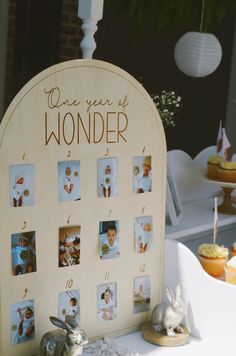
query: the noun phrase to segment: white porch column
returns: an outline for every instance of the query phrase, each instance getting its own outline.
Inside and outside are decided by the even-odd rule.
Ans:
[[[81,27],[84,33],[84,36],[80,44],[81,49],[82,51],[82,55],[84,59],[92,59],[93,53],[96,48],[96,43],[94,39],[94,35],[97,30],[97,22],[102,19],[103,13],[103,6],[104,0],[79,0],[78,12],[78,16],[82,19],[82,25]]]

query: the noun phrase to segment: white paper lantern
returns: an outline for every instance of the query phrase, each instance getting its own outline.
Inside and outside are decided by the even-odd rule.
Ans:
[[[218,40],[214,35],[209,33],[195,32],[187,32],[179,39],[175,46],[174,55],[175,61],[179,69],[184,73],[189,76],[194,77],[203,77],[213,73],[220,63],[222,56],[222,49],[220,44]]]

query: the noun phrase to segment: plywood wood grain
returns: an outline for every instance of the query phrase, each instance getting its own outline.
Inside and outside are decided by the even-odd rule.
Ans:
[[[0,256],[1,320],[1,350],[3,356],[7,356],[15,354],[25,356],[36,353],[42,334],[53,327],[49,321],[49,315],[58,315],[58,293],[75,288],[80,290],[80,324],[90,338],[98,337],[109,333],[124,333],[128,330],[132,330],[149,318],[149,311],[133,313],[134,278],[146,276],[151,276],[150,310],[161,300],[164,228],[165,223],[166,151],[165,138],[162,124],[154,104],[144,88],[126,72],[116,66],[96,60],[75,60],[52,66],[34,77],[18,94],[9,107],[0,126],[0,214],[1,218],[0,233],[1,245]],[[35,231],[37,271],[16,275],[12,275],[12,235],[27,231]],[[25,300],[34,300],[35,339],[16,345],[12,345],[12,322],[10,314],[10,306]],[[80,234],[80,259],[79,264],[63,267],[58,267],[59,228],[77,226]],[[98,249],[100,221],[119,221],[120,258],[101,260]],[[97,286],[106,283],[116,283],[117,288],[116,303],[116,319],[108,321],[99,321],[97,315]],[[98,195],[98,159],[117,158],[116,192],[107,199]],[[151,157],[152,164],[152,190],[138,195],[134,191],[133,158]],[[152,250],[138,254],[135,248],[134,219],[141,216],[151,216],[153,224]],[[59,198],[60,183],[65,182],[58,177],[60,164],[57,162],[67,162],[73,172],[73,184],[79,187],[76,194],[70,199]],[[22,206],[13,207],[13,187],[20,188],[23,199]],[[24,175],[23,187],[16,182]],[[10,171],[10,166],[16,167],[14,172]],[[33,164],[33,172],[29,173]]]

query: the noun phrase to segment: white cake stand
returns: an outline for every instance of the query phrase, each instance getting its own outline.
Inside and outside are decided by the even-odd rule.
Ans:
[[[236,209],[232,204],[232,200],[231,195],[232,191],[236,188],[236,183],[226,182],[221,181],[217,180],[210,179],[206,177],[206,169],[203,174],[203,175],[202,179],[206,182],[218,185],[223,189],[223,202],[219,205],[218,206],[218,212],[224,214],[232,215],[236,214]]]

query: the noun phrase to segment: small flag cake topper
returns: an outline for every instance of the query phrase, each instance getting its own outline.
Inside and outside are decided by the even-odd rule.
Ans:
[[[222,145],[223,153],[225,161],[231,161],[233,155],[232,148],[227,136],[224,128],[222,128],[223,139],[222,140]]]
[[[222,120],[220,120],[220,123],[218,132],[216,146],[217,154],[221,151],[222,147],[222,141],[223,137],[222,128]]]

